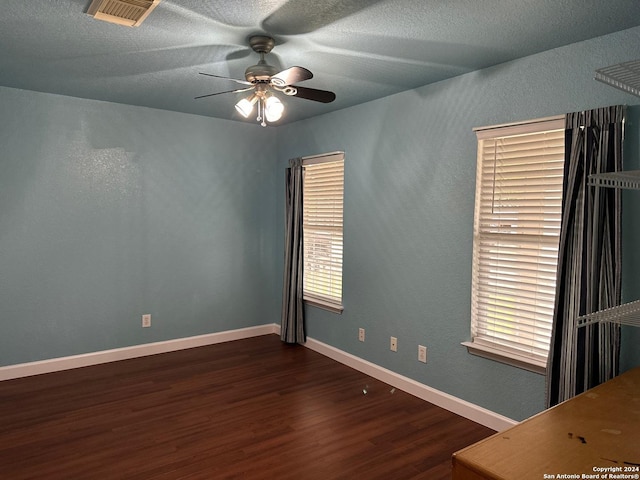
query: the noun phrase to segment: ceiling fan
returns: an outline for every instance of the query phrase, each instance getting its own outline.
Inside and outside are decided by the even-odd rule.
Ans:
[[[280,119],[284,111],[284,106],[275,93],[279,92],[291,96],[323,103],[329,103],[335,100],[336,96],[334,92],[298,86],[292,84],[310,79],[314,76],[308,69],[298,66],[294,66],[278,72],[276,67],[268,64],[264,58],[266,54],[270,53],[275,45],[274,39],[268,36],[256,35],[249,38],[249,46],[261,56],[258,63],[247,68],[245,72],[245,80],[238,79],[207,73],[199,72],[202,75],[231,80],[244,86],[241,88],[194,97],[197,99],[229,93],[236,93],[248,91],[254,91],[250,96],[242,99],[234,107],[243,117],[248,118],[257,103],[257,120],[262,126],[266,126],[268,122],[274,122]]]

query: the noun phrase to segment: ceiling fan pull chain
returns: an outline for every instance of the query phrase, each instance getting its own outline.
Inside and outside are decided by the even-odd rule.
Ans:
[[[258,102],[258,115],[256,121],[260,122],[261,126],[266,127],[266,123],[264,117],[264,99],[260,98]]]

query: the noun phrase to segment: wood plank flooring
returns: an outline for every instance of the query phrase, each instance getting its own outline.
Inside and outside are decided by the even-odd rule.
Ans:
[[[451,474],[451,453],[495,432],[387,385],[303,347],[282,344],[276,334],[61,372],[0,382],[0,479],[76,480],[95,479],[167,480],[182,479],[448,479]]]

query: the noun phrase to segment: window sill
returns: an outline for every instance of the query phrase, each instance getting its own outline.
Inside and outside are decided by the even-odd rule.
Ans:
[[[303,298],[305,304],[320,308],[329,311],[333,313],[342,314],[343,310],[344,309],[342,305],[330,302],[315,298],[307,297]]]
[[[546,375],[547,371],[545,364],[518,355],[475,343],[471,342],[462,342],[462,345],[467,348],[468,353],[484,358],[506,364],[532,372],[537,374]]]

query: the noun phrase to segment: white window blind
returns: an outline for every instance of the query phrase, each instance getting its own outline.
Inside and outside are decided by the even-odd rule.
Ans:
[[[303,186],[303,232],[304,254],[304,283],[303,287],[305,300],[339,311],[342,309],[342,272],[343,250],[343,203],[344,181],[344,156],[341,152],[303,160],[304,175]]]
[[[544,121],[478,130],[478,161],[474,231],[472,286],[472,309],[471,336],[474,344],[541,367],[545,365],[549,349],[555,297],[557,262],[561,217],[564,156],[564,117]]]

